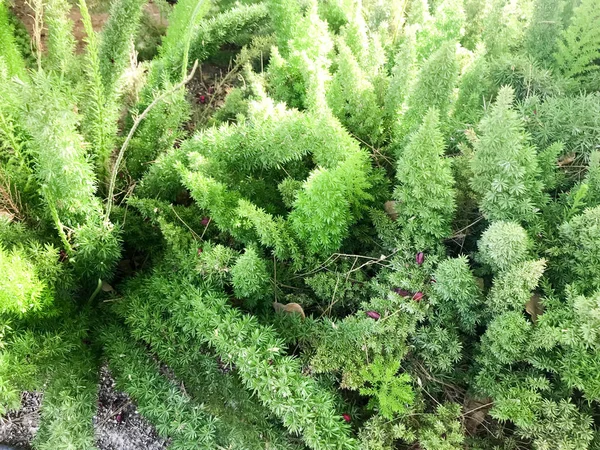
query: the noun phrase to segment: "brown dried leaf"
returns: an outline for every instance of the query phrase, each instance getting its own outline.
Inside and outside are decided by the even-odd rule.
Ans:
[[[492,407],[493,403],[491,398],[476,399],[466,395],[463,405],[464,414],[463,415],[465,428],[470,435],[474,435],[476,432],[479,425],[484,422],[485,418]]]
[[[384,203],[384,209],[390,218],[394,221],[398,218],[398,214],[396,210],[396,201],[391,200]]]
[[[465,135],[470,144],[473,145],[477,143],[479,139],[473,128],[469,128],[464,131],[464,133]]]
[[[291,303],[285,304],[285,305],[274,301],[273,306],[276,312],[296,313],[297,314],[301,315],[302,318],[305,318],[305,314],[300,304],[296,303]]]
[[[9,222],[11,222],[13,221],[15,216],[6,210],[0,209],[0,218],[4,218],[5,219]]]
[[[566,155],[559,159],[558,162],[558,166],[561,167],[568,165],[569,165],[575,161],[576,156],[575,152],[570,154]]]
[[[541,302],[541,296],[536,293],[531,296],[530,300],[526,304],[526,311],[531,317],[533,323],[537,323],[538,316],[542,314],[544,310],[544,306]]]

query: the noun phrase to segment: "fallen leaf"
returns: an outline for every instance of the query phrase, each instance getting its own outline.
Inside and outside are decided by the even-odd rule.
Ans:
[[[470,435],[474,435],[476,432],[479,425],[484,422],[486,416],[493,405],[492,398],[487,398],[479,399],[473,398],[468,395],[465,398],[463,405],[464,414],[463,415],[465,428]]]
[[[285,305],[274,301],[273,306],[276,312],[296,313],[302,316],[302,318],[305,318],[305,314],[302,307],[297,303],[291,303],[285,304]]]
[[[542,314],[544,310],[543,304],[541,302],[541,298],[539,294],[536,293],[531,296],[530,300],[526,304],[526,308],[525,308],[527,312],[531,317],[532,322],[535,323],[537,322],[538,316]]]
[[[558,166],[562,167],[566,165],[568,165],[574,162],[576,155],[575,153],[573,153],[564,156],[558,160]]]
[[[14,215],[9,212],[2,209],[0,209],[0,217],[5,218],[8,222],[12,222],[14,218]]]
[[[386,201],[384,204],[384,208],[389,217],[394,221],[398,218],[398,214],[396,210],[396,201],[389,200],[391,201]]]

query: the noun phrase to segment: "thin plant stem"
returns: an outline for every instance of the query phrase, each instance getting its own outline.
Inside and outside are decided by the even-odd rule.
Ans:
[[[126,150],[135,132],[141,123],[153,108],[160,102],[170,95],[177,91],[192,79],[198,66],[198,60],[196,60],[192,69],[189,75],[171,89],[158,96],[136,119],[125,140],[119,152],[111,173],[107,202],[105,217],[105,223],[108,223],[113,202],[114,190],[118,171],[123,159]]]

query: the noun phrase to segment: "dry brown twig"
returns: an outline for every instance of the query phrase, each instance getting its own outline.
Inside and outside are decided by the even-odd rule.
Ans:
[[[15,219],[19,221],[23,220],[23,216],[22,211],[20,195],[18,190],[11,188],[10,181],[0,171],[0,215],[5,215],[11,220]]]
[[[357,271],[366,266],[375,264],[380,265],[384,267],[390,267],[389,265],[381,264],[381,262],[387,260],[392,256],[400,250],[394,250],[391,254],[387,255],[382,255],[378,258],[361,255],[338,253],[334,253],[315,269],[308,271],[310,272],[301,273],[291,278],[291,279],[295,279],[308,276],[312,274],[316,273],[321,270],[325,269],[336,261],[340,258],[344,257],[349,258],[358,258],[367,259],[368,261],[358,267],[351,269],[350,273]]]

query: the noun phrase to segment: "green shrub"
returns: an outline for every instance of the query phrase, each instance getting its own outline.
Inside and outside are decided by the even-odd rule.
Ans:
[[[99,371],[105,366],[170,447],[185,449],[379,450],[542,449],[594,450],[600,438],[600,152],[596,6],[595,1],[415,0],[334,0],[225,2],[212,7],[206,1],[186,0],[162,7],[169,24],[156,52],[131,72],[128,67],[145,6],[142,0],[116,0],[99,34],[84,0],[78,1],[85,33],[83,52],[76,52],[68,1],[51,0],[31,13],[44,23],[45,50],[32,59],[16,37],[15,18],[5,2],[0,3],[0,414],[19,408],[22,391],[43,391],[39,429],[30,445],[36,449],[93,449]]]
[[[506,87],[500,91],[495,102],[481,121],[478,128],[480,136],[475,143],[471,167],[473,172],[472,187],[479,196],[481,212],[490,220],[509,220],[524,221],[531,220],[543,201],[541,191],[543,187],[539,179],[538,163],[536,150],[529,144],[522,121],[512,106],[513,98],[513,89]]]

